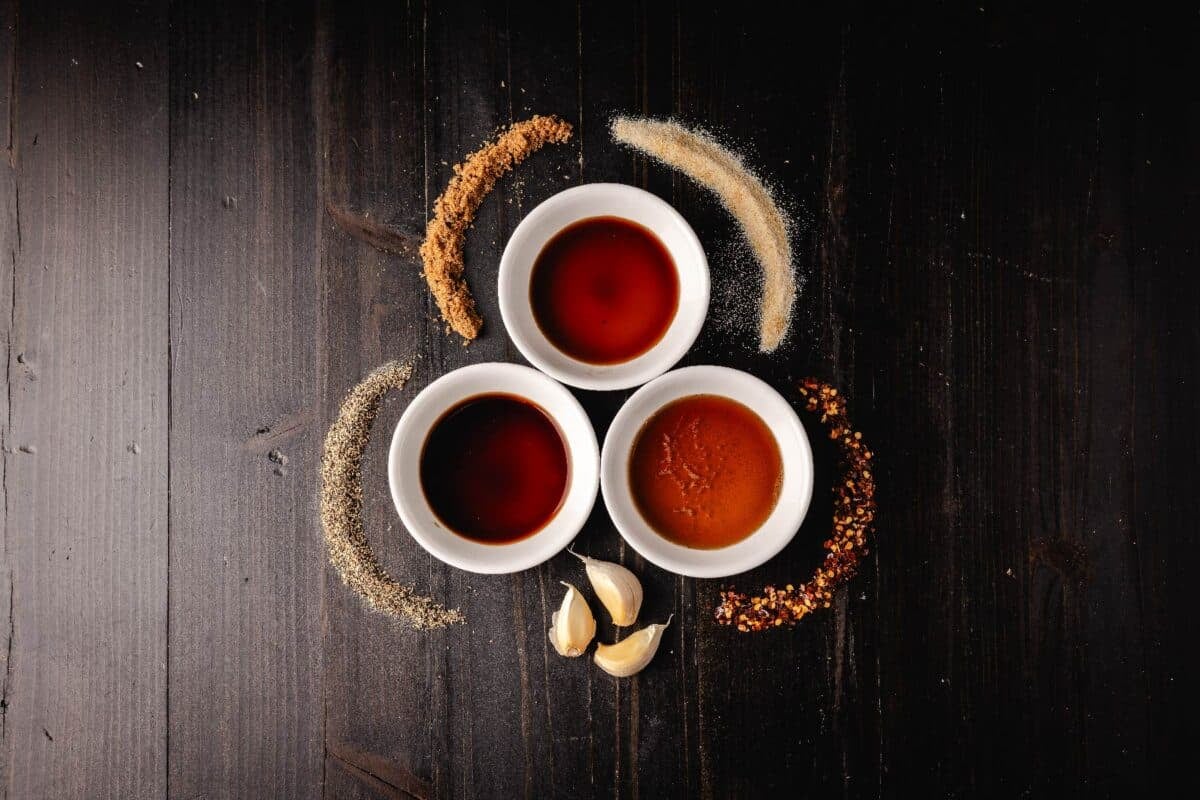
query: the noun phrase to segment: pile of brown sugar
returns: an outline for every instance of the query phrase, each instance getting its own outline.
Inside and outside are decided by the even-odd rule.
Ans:
[[[385,393],[404,385],[413,373],[411,364],[391,362],[378,368],[347,394],[326,436],[320,472],[321,477],[320,514],[331,562],[346,585],[355,591],[371,608],[401,620],[419,630],[428,630],[466,621],[460,611],[446,608],[429,597],[417,595],[412,587],[399,584],[383,569],[368,543],[363,527],[361,464],[375,418]]]
[[[471,154],[460,164],[454,165],[454,175],[446,189],[435,202],[434,213],[427,226],[425,239],[420,249],[425,277],[444,320],[467,344],[479,334],[483,322],[463,276],[463,248],[465,235],[481,203],[494,187],[497,180],[532,153],[549,143],[563,143],[572,136],[572,125],[554,116],[537,116],[511,125],[492,142]]]
[[[782,589],[766,585],[761,595],[752,596],[731,590],[722,592],[715,614],[716,621],[723,625],[734,625],[742,632],[759,631],[785,625],[792,626],[810,612],[831,606],[833,590],[853,578],[861,558],[868,554],[865,541],[873,529],[876,511],[875,484],[870,465],[872,454],[863,441],[861,433],[854,430],[847,415],[845,398],[835,388],[813,378],[806,378],[798,389],[806,401],[806,410],[819,415],[839,449],[840,482],[834,486],[833,533],[825,543],[826,557],[809,581],[796,587],[789,583]]]

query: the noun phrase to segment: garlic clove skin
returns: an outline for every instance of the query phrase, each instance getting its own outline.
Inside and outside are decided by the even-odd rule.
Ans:
[[[563,582],[567,589],[559,610],[552,615],[548,636],[557,653],[565,657],[578,657],[584,653],[594,636],[596,629],[596,621],[585,599],[573,585]]]
[[[643,598],[643,588],[636,576],[627,568],[619,564],[591,558],[568,550],[573,555],[580,559],[584,564],[589,581],[602,604],[610,614],[614,623],[619,626],[628,626],[636,622]]]
[[[612,645],[598,644],[594,657],[595,664],[608,674],[619,678],[628,677],[638,673],[647,666],[654,656],[659,646],[663,632],[669,625],[674,615],[662,624],[652,624],[631,634],[621,641]]]

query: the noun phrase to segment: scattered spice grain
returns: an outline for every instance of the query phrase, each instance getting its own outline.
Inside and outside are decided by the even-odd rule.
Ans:
[[[785,625],[792,626],[811,611],[830,607],[834,590],[852,578],[862,557],[868,554],[867,538],[873,530],[876,511],[875,484],[871,469],[872,454],[863,440],[861,433],[854,430],[847,415],[845,398],[834,387],[812,378],[801,381],[799,391],[806,400],[806,411],[820,414],[820,421],[829,428],[829,435],[838,445],[840,481],[834,488],[833,533],[825,543],[826,557],[809,581],[798,586],[787,584],[783,589],[766,585],[761,595],[752,596],[732,590],[721,592],[721,601],[714,612],[718,624],[735,626],[741,632],[760,631]]]
[[[615,139],[683,173],[714,193],[739,224],[762,269],[762,295],[759,313],[759,350],[765,353],[773,352],[783,341],[790,327],[796,289],[790,242],[790,225],[766,185],[744,164],[742,159],[704,132],[686,128],[676,122],[618,116],[611,122],[611,133]]]
[[[389,362],[374,371],[347,394],[326,436],[320,473],[322,481],[320,515],[331,561],[345,584],[355,591],[370,607],[400,620],[419,630],[428,630],[466,621],[458,610],[448,609],[431,598],[417,595],[412,587],[399,584],[383,569],[371,548],[363,530],[361,464],[375,418],[385,393],[404,385],[413,373],[411,363]]]
[[[463,275],[463,251],[465,235],[481,202],[491,191],[499,178],[547,143],[564,143],[572,134],[572,125],[552,115],[536,115],[529,119],[513,124],[490,143],[472,153],[461,163],[453,167],[454,175],[434,206],[434,214],[427,226],[425,239],[420,249],[425,277],[443,318],[450,327],[468,343],[479,334],[483,322]]]

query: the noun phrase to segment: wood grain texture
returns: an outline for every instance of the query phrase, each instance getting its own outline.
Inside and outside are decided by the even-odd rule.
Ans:
[[[5,669],[0,709],[0,783],[10,796],[437,798],[449,797],[1140,796],[1195,780],[1187,751],[1200,709],[1188,670],[1200,654],[1192,593],[1197,553],[1199,406],[1200,100],[1189,82],[1200,18],[1081,4],[1023,10],[970,8],[870,13],[853,5],[766,13],[742,3],[363,3],[137,4],[102,11],[0,0],[0,300],[8,363],[0,406],[4,450],[0,637]],[[592,180],[635,183],[671,201],[695,227],[712,262],[714,305],[689,362],[746,368],[786,391],[810,373],[838,384],[878,460],[880,537],[856,581],[796,630],[749,638],[710,623],[717,589],[799,581],[813,570],[827,529],[833,452],[809,419],[818,468],[813,510],[794,543],[769,564],[731,581],[690,581],[657,570],[624,546],[599,507],[576,542],[584,553],[625,562],[645,580],[645,621],[677,614],[650,669],[623,682],[552,652],[544,632],[566,579],[584,585],[583,569],[566,553],[515,577],[468,576],[428,557],[396,521],[383,471],[390,432],[410,398],[445,371],[484,360],[522,361],[501,326],[495,288],[499,251],[522,215],[560,188]],[[669,116],[713,129],[774,185],[792,215],[801,289],[793,339],[771,358],[755,352],[753,266],[729,216],[702,188],[610,143],[606,122],[616,112]],[[414,381],[385,401],[365,463],[366,532],[391,573],[465,612],[469,625],[421,635],[370,612],[328,570],[315,509],[320,439],[346,389],[383,360],[416,358]],[[557,113],[577,126],[574,140],[536,154],[487,198],[467,239],[467,276],[486,321],[483,337],[465,349],[437,317],[415,255],[432,204],[460,160],[500,126],[535,113]],[[601,435],[628,393],[578,393]],[[603,641],[617,635],[597,607]]]
[[[9,308],[9,320],[4,326],[5,360],[4,391],[0,393],[0,457],[4,461],[0,473],[0,485],[4,498],[4,512],[0,520],[0,539],[3,543],[3,573],[0,578],[0,620],[6,620],[1,651],[4,655],[4,670],[0,693],[0,786],[7,786],[11,767],[9,756],[7,716],[9,687],[12,677],[12,650],[14,626],[12,613],[13,567],[9,549],[8,454],[11,448],[11,415],[10,411],[12,343],[13,278],[18,246],[17,196],[14,101],[15,96],[17,9],[15,0],[3,0],[0,4],[0,64],[0,134],[5,141],[4,157],[0,164],[0,309]]]
[[[675,610],[683,621],[651,671],[619,684],[546,656],[541,630],[559,577],[573,577],[568,558],[513,579],[508,598],[478,578],[464,606],[491,646],[486,666],[456,630],[434,646],[432,693],[388,698],[396,719],[432,725],[430,794],[558,796],[565,793],[729,797],[802,787],[860,796],[937,788],[950,793],[1133,788],[1147,768],[1152,734],[1138,698],[1147,667],[1107,657],[1107,649],[1137,650],[1153,620],[1136,615],[1145,562],[1127,540],[1138,477],[1124,444],[1134,420],[1133,343],[1140,339],[1128,253],[1096,246],[1106,227],[1128,225],[1129,133],[1112,119],[1130,113],[1142,50],[1126,55],[1120,20],[1098,18],[1073,29],[1066,13],[1041,32],[974,12],[935,23],[848,15],[813,19],[799,29],[726,7],[689,14],[655,5],[578,7],[573,53],[565,14],[427,9],[421,16],[422,65],[436,157],[426,159],[427,197],[445,184],[439,172],[476,143],[444,148],[440,137],[552,104],[564,115],[575,95],[582,179],[636,182],[670,198],[696,226],[714,260],[718,301],[733,305],[744,288],[733,226],[703,191],[609,145],[604,122],[616,110],[669,115],[716,127],[751,151],[752,163],[775,181],[797,216],[803,286],[796,336],[784,356],[768,360],[752,352],[744,319],[713,319],[689,361],[744,365],[783,388],[804,372],[825,375],[851,393],[855,415],[880,450],[886,537],[861,577],[832,610],[785,637],[742,639],[707,625],[717,583],[673,580],[624,552],[601,515],[580,540],[596,554],[626,560],[647,578],[649,615]],[[469,246],[490,246],[498,207],[500,231],[557,177],[536,160],[486,204]],[[814,516],[791,549],[738,583],[796,580],[816,562],[827,495],[818,490]],[[370,44],[354,70],[395,75],[395,60],[415,74],[416,35],[384,24],[362,34]],[[465,362],[433,323],[427,334],[432,376]],[[468,271],[489,320],[494,264],[484,253]],[[471,360],[512,354],[493,329],[470,352]],[[621,397],[584,397],[601,430]],[[486,91],[498,69],[509,97]],[[986,55],[972,70],[954,69],[977,53]],[[495,741],[497,718],[509,725],[508,738]],[[1101,192],[1110,197],[1107,219],[1096,205]],[[371,138],[360,117],[352,140]],[[466,581],[450,574],[449,597]]]
[[[4,186],[7,338],[7,409],[4,441],[5,571],[9,599],[3,708],[4,791],[10,797],[142,797],[165,793],[167,434],[167,200],[166,15],[163,3],[104,11],[85,4],[66,3],[53,7],[32,4],[4,7],[8,150]]]
[[[422,7],[398,3],[376,12],[357,4],[325,4],[319,19],[316,95],[323,157],[322,202],[330,211],[323,216],[320,261],[328,320],[328,343],[322,367],[327,375],[324,420],[331,419],[346,390],[382,361],[417,357],[427,351],[433,311],[413,249],[406,258],[385,253],[340,220],[350,216],[420,242],[423,235],[426,209]],[[386,782],[425,798],[435,777],[430,752],[430,737],[443,726],[444,708],[438,708],[424,689],[434,651],[444,651],[449,633],[418,634],[370,611],[329,571],[325,603],[325,797],[356,797],[350,789],[388,765]],[[447,600],[443,585],[431,588],[431,559],[417,548],[397,547],[407,535],[391,509],[383,468],[391,429],[403,404],[435,375],[428,357],[420,359],[407,389],[386,398],[364,461],[364,509],[366,534],[391,574]],[[360,796],[378,796],[368,786]]]
[[[171,133],[171,347],[170,736],[169,793],[179,797],[307,797],[320,795],[323,769],[322,726],[321,587],[325,556],[314,514],[322,434],[320,356],[325,342],[315,255],[322,210],[317,201],[317,151],[311,92],[314,28],[312,7],[280,3],[231,6],[220,11],[180,4],[172,12]]]

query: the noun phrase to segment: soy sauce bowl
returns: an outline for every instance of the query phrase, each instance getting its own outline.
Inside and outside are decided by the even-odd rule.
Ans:
[[[596,436],[589,418],[573,395],[561,384],[529,367],[503,363],[484,363],[464,367],[444,375],[425,387],[410,403],[395,428],[388,457],[388,476],[391,493],[397,512],[412,537],[430,554],[447,564],[471,572],[487,574],[511,574],[540,564],[564,549],[580,531],[594,505],[598,489],[599,456]],[[537,531],[511,542],[493,544],[465,537],[448,528],[432,509],[421,483],[421,453],[432,429],[447,412],[470,398],[490,394],[510,394],[539,406],[556,426],[566,450],[567,474],[563,500],[551,518]]]
[[[570,188],[551,197],[532,210],[515,229],[504,250],[499,266],[498,299],[505,328],[522,355],[538,369],[565,384],[589,390],[616,390],[636,387],[666,372],[684,356],[698,336],[706,318],[710,296],[710,277],[706,255],[693,229],[672,206],[649,192],[625,184],[595,183]],[[620,363],[598,364],[576,359],[556,347],[541,329],[535,317],[531,299],[531,278],[536,259],[550,240],[572,224],[593,217],[618,217],[646,228],[662,243],[675,266],[679,283],[679,297],[675,315],[659,340],[643,353]]]
[[[807,514],[813,489],[813,460],[809,440],[794,409],[780,394],[760,379],[738,370],[714,366],[694,366],[671,371],[640,388],[624,404],[614,418],[605,439],[601,459],[601,491],[611,517],[620,534],[643,558],[672,573],[695,578],[721,578],[745,572],[770,560],[791,541]],[[713,395],[728,398],[746,406],[766,424],[779,448],[782,470],[779,498],[765,521],[752,533],[729,546],[711,549],[690,548],[672,541],[655,531],[637,508],[630,483],[630,457],[638,435],[647,421],[668,404],[692,395]]]

